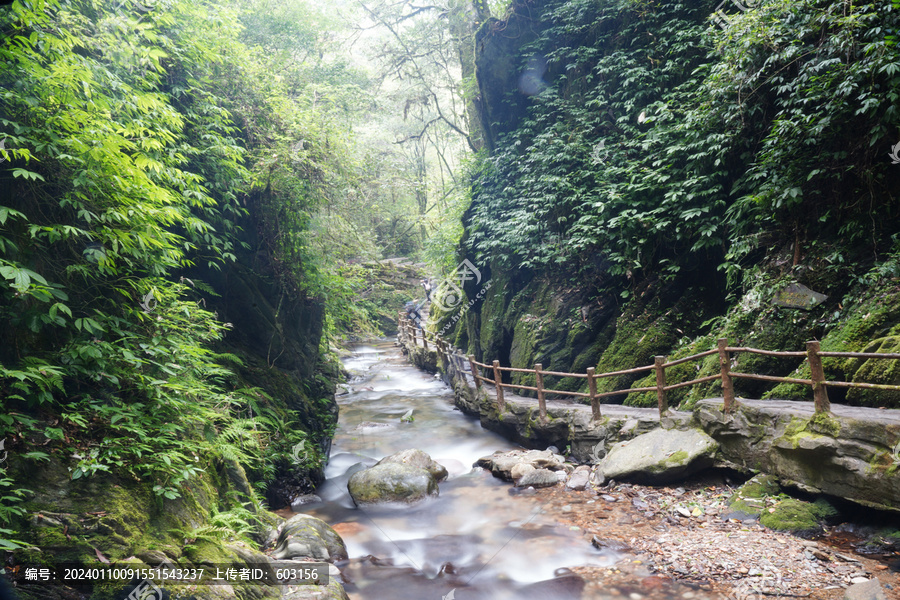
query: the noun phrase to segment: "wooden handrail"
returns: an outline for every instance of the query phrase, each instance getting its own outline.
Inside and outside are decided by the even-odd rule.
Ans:
[[[452,361],[457,371],[466,372],[462,365],[467,362],[477,389],[486,381],[494,386],[498,405],[502,411],[505,405],[504,388],[533,391],[537,393],[540,418],[547,419],[546,394],[565,395],[589,399],[592,409],[592,420],[601,418],[599,400],[606,397],[656,391],[660,418],[669,410],[667,391],[721,379],[725,412],[732,412],[737,404],[734,392],[734,378],[812,386],[816,414],[831,411],[827,391],[827,387],[857,388],[900,391],[900,385],[829,381],[825,379],[822,358],[844,358],[900,360],[900,353],[844,352],[822,351],[818,341],[808,341],[806,351],[771,351],[741,346],[728,346],[726,338],[719,338],[716,348],[668,362],[666,356],[656,356],[652,365],[597,374],[593,367],[587,369],[586,373],[572,373],[545,370],[540,362],[531,369],[501,366],[497,359],[488,364],[479,362],[471,355],[463,355],[440,336],[432,337],[422,328],[421,336],[426,350],[430,340],[441,355]],[[732,355],[743,352],[776,357],[805,358],[810,368],[810,378],[783,377],[731,371]],[[666,369],[713,355],[718,355],[720,373],[673,384],[666,384]],[[604,378],[655,371],[656,385],[637,388],[631,388],[597,393],[597,380]],[[546,376],[588,379],[588,392],[548,389],[543,381]],[[418,329],[401,311],[399,319],[401,342],[404,336],[414,347],[418,345]],[[535,386],[502,382],[502,372],[535,374]],[[479,369],[487,369],[494,378],[481,375]]]
[[[663,365],[666,369],[667,368],[675,366],[712,355],[716,354],[719,352],[718,348],[711,350],[693,355],[680,359],[668,362]]]
[[[807,353],[803,351],[769,351],[746,347],[727,347],[726,350],[730,352],[743,352],[752,353],[769,356],[784,357],[806,357]]]

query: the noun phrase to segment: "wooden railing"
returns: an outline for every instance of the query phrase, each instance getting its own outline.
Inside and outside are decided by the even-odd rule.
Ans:
[[[717,380],[721,381],[725,412],[732,412],[735,407],[734,380],[740,378],[780,383],[788,383],[811,386],[816,414],[830,412],[830,404],[827,387],[858,388],[900,391],[900,385],[834,381],[825,380],[822,358],[847,358],[899,360],[900,353],[822,352],[818,341],[807,342],[805,351],[769,351],[746,347],[729,347],[726,338],[718,339],[716,348],[669,362],[665,356],[656,356],[652,365],[598,374],[594,368],[588,368],[585,373],[571,373],[544,370],[542,363],[535,364],[533,369],[502,367],[497,359],[490,364],[478,362],[472,355],[464,356],[439,336],[429,339],[429,335],[400,313],[400,338],[417,346],[420,338],[426,350],[430,340],[442,357],[452,362],[458,371],[471,373],[477,388],[481,388],[483,382],[494,385],[498,405],[501,409],[505,406],[504,389],[518,389],[536,392],[541,419],[546,418],[546,394],[564,395],[589,399],[592,409],[592,419],[601,418],[600,399],[632,393],[656,392],[659,413],[661,418],[669,411],[667,391]],[[744,373],[731,370],[732,356],[738,353],[749,353],[778,357],[806,358],[810,369],[810,379],[805,379]],[[666,369],[689,362],[718,354],[720,373],[674,384],[667,385]],[[597,381],[605,377],[655,372],[656,385],[597,393]],[[588,392],[549,389],[544,386],[544,376],[587,379]],[[535,385],[503,383],[503,372],[534,374]],[[483,376],[478,369],[485,369],[491,376]]]

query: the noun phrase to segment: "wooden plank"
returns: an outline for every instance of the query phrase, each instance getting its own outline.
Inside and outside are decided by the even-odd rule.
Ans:
[[[666,377],[665,370],[666,356],[656,356],[654,359],[654,365],[656,373],[656,387],[659,413],[661,418],[668,412],[668,401],[666,389]]]
[[[534,366],[534,370],[536,381],[536,388],[538,399],[540,419],[546,420],[547,413],[546,410],[546,401],[544,396],[543,383],[542,364],[537,362]]]
[[[492,366],[494,374],[494,381],[498,405],[501,410],[505,407],[505,402],[503,392],[502,376],[500,369],[500,364],[498,360],[494,360]]]
[[[509,372],[513,372],[526,373],[532,374],[534,373],[533,369],[527,369],[508,367],[500,367],[501,371]]]
[[[807,358],[810,368],[815,407],[816,413],[825,413],[830,411],[830,403],[827,392],[827,388],[824,384],[825,378],[821,359],[818,354],[820,350],[820,341],[807,341]]]
[[[592,412],[592,420],[599,420],[601,417],[599,403],[597,399],[597,389],[595,375],[595,368],[591,367],[587,369],[589,396],[591,402]]]
[[[900,391],[900,385],[876,384],[857,382],[840,382],[824,381],[823,384],[827,386],[850,388],[880,389],[887,390]]]
[[[605,378],[615,376],[628,374],[632,374],[644,372],[648,372],[654,370],[655,365],[648,365],[650,366],[641,367],[630,369],[599,374],[596,375],[597,378]]]
[[[587,398],[591,396],[587,393],[574,391],[561,390],[545,389],[546,394],[556,394]]]
[[[738,372],[730,372],[730,376],[733,378],[739,378],[752,379],[764,381],[769,381],[781,383],[793,383],[803,385],[812,385],[812,380],[808,379],[802,379],[772,376],[747,374]]]
[[[475,380],[476,388],[477,390],[481,388],[482,379],[478,371],[476,366],[477,364],[474,359],[473,355],[468,355],[468,360],[470,364],[471,372]]]
[[[667,391],[700,383],[704,383],[710,381],[717,380],[721,379],[721,374],[715,374],[717,375],[708,376],[701,378],[689,381],[676,384],[666,385],[665,390]]]
[[[550,371],[543,371],[543,374],[552,376],[565,377],[586,378],[588,374],[580,373],[570,373]]]
[[[731,365],[731,359],[727,344],[727,338],[719,338],[717,341],[717,353],[719,354],[720,370],[720,377],[722,381],[724,405],[723,411],[728,413],[733,411],[735,404],[734,385],[730,371]]]
[[[769,351],[746,347],[726,347],[727,351],[732,352],[745,352],[759,354],[768,356],[785,357],[806,357],[808,353],[801,351]]]
[[[652,386],[653,387],[634,388],[623,390],[608,392],[597,394],[596,398],[601,398],[613,396],[621,394],[638,393],[645,392],[656,391],[656,386]]]
[[[895,360],[900,359],[900,354],[894,353],[874,353],[852,352],[820,352],[817,354],[821,357],[855,358],[872,359],[893,359]]]
[[[521,389],[538,392],[538,388],[534,386],[528,386],[520,384],[506,383],[499,384],[504,388],[515,389]]]
[[[707,351],[693,355],[680,359],[668,362],[664,365],[665,369],[671,367],[702,358],[718,353],[718,349],[713,349],[708,351]]]

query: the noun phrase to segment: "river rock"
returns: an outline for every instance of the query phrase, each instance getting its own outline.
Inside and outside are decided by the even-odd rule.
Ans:
[[[845,590],[843,600],[886,600],[886,595],[880,583],[877,579],[871,579],[864,582],[854,584]]]
[[[309,515],[297,514],[284,523],[278,536],[277,543],[272,555],[276,560],[284,560],[296,558],[312,558],[329,562],[337,560],[344,560],[348,558],[347,550],[341,537],[325,522]]]
[[[513,480],[517,480],[531,472],[536,469],[531,465],[526,463],[517,463],[509,470],[510,476]]]
[[[689,475],[711,465],[713,456],[718,448],[718,443],[712,438],[701,430],[669,430],[658,429],[638,436],[629,441],[615,444],[599,465],[599,469],[606,478],[627,479],[652,483],[664,483]]]
[[[433,460],[428,454],[421,450],[415,449],[408,449],[396,453],[382,459],[378,464],[394,463],[407,465],[428,471],[434,477],[436,481],[440,482],[448,477],[448,470],[442,465]]]
[[[516,484],[519,487],[530,487],[539,488],[555,486],[559,481],[557,473],[548,469],[536,469],[524,475]]]
[[[563,457],[548,450],[541,451],[535,450],[523,451],[519,449],[507,452],[496,452],[491,455],[478,459],[474,465],[491,470],[493,476],[509,481],[515,481],[530,472],[528,466],[535,470],[545,469],[552,471],[566,470],[574,468],[565,462]]]
[[[301,494],[292,500],[291,505],[292,510],[297,511],[301,507],[308,504],[322,503],[322,498],[315,494]]]
[[[398,502],[411,503],[439,493],[436,479],[428,470],[401,463],[391,462],[382,462],[370,468],[354,473],[350,478],[348,484],[349,493],[357,505],[387,502]]]
[[[569,478],[566,484],[566,488],[573,490],[584,490],[588,485],[591,473],[590,467],[584,466],[578,466]]]

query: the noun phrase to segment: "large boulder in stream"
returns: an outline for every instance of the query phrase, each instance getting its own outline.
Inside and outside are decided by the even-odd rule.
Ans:
[[[607,479],[626,479],[649,483],[665,483],[691,474],[711,465],[719,444],[714,439],[701,430],[665,430],[660,428],[638,436],[631,440],[615,444],[598,466],[600,473]]]
[[[448,470],[442,465],[431,458],[428,454],[421,450],[415,449],[408,449],[396,453],[382,459],[378,464],[394,463],[403,464],[422,469],[428,471],[438,482],[442,481],[448,477]]]
[[[331,562],[338,560],[346,560],[348,556],[346,548],[342,539],[328,524],[321,520],[306,514],[297,514],[285,522],[281,528],[272,557],[278,560],[284,560],[296,558],[311,558]]]
[[[446,478],[447,470],[436,463],[424,452],[417,450],[407,450],[385,458],[373,467],[354,473],[349,480],[347,488],[356,505],[391,502],[411,503],[438,493],[438,476]]]

